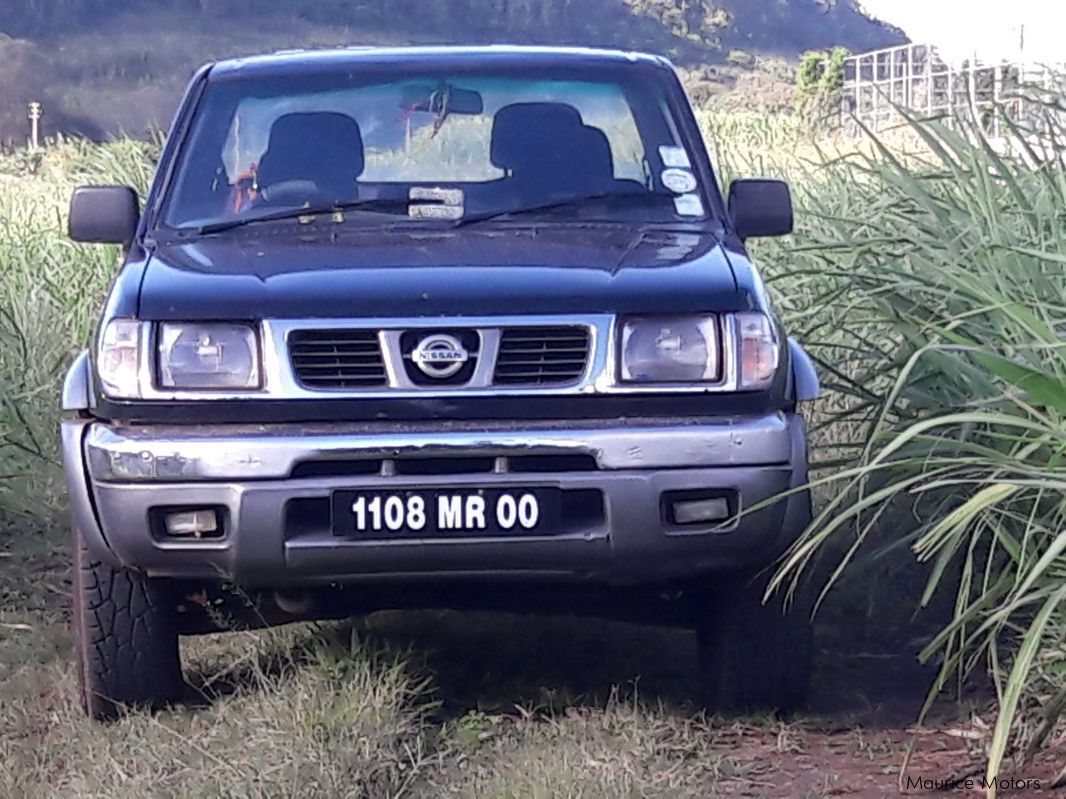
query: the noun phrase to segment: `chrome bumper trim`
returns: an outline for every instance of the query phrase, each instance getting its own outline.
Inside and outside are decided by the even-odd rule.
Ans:
[[[86,433],[85,449],[90,477],[99,482],[136,482],[275,479],[288,477],[299,462],[330,459],[471,456],[503,456],[525,454],[592,455],[602,470],[748,466],[788,464],[792,457],[791,417],[781,412],[757,417],[721,417],[683,421],[647,419],[611,420],[602,424],[591,422],[562,426],[557,422],[538,424],[437,422],[431,425],[397,424],[302,424],[207,426],[116,426],[93,422]]]

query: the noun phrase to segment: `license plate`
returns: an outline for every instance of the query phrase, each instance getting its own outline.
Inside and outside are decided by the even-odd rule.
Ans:
[[[333,492],[332,501],[333,530],[336,535],[369,538],[522,535],[539,535],[549,533],[558,527],[560,516],[560,490],[551,488],[466,489],[443,489],[377,490],[345,490]]]

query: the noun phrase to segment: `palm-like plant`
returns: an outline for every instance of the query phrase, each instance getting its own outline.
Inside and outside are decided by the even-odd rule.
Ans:
[[[824,419],[830,424],[858,423],[863,431],[854,465],[818,481],[835,486],[830,499],[801,540],[786,556],[774,585],[788,584],[842,532],[852,535],[825,591],[845,572],[895,500],[906,495],[914,510],[912,530],[903,530],[918,560],[930,565],[924,604],[943,583],[958,579],[953,619],[922,655],[943,657],[931,700],[955,675],[964,678],[985,663],[998,686],[999,714],[990,749],[986,776],[998,774],[1019,707],[1042,695],[1047,698],[1040,740],[1066,705],[1066,256],[1066,136],[1052,110],[1037,131],[1012,130],[1013,155],[1004,154],[975,128],[958,133],[937,122],[908,121],[923,145],[921,154],[902,155],[874,137],[876,152],[826,164],[806,186],[809,219],[805,247],[792,252],[796,266],[777,277],[786,287],[802,289],[789,305],[822,345],[839,406]],[[841,352],[849,355],[849,369],[838,368]]]

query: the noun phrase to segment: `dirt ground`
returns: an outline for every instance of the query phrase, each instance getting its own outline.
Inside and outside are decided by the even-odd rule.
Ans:
[[[696,687],[695,638],[683,631],[572,619],[447,612],[390,612],[312,632],[346,642],[342,656],[313,662],[291,659],[272,676],[262,676],[300,633],[236,633],[193,640],[186,648],[187,670],[205,701],[152,716],[143,713],[112,726],[92,725],[82,719],[74,700],[68,621],[69,573],[62,541],[0,537],[0,794],[6,797],[97,796],[453,796],[486,797],[850,797],[980,795],[984,748],[991,734],[985,701],[939,707],[921,730],[912,727],[932,675],[909,655],[856,646],[839,628],[823,627],[809,712],[795,719],[706,717],[690,702]],[[1022,786],[1000,791],[1000,796],[1063,796],[1049,785],[1066,757],[1066,740],[1060,735],[1031,765],[1006,767],[1003,778]],[[900,763],[912,742],[916,750],[900,791]],[[264,763],[295,769],[274,779]]]
[[[923,727],[913,726],[934,673],[910,657],[887,652],[857,652],[822,628],[823,643],[819,650],[810,706],[804,715],[786,720],[763,718],[696,718],[696,728],[724,761],[706,795],[745,797],[850,797],[983,795],[984,765],[983,750],[992,732],[984,701],[938,707]],[[445,710],[478,706],[503,711],[508,703],[538,690],[577,698],[563,706],[564,715],[578,719],[596,713],[612,690],[629,689],[666,718],[675,713],[693,718],[689,697],[696,692],[695,637],[687,632],[576,620],[461,614],[395,614],[370,619],[371,631],[426,658],[446,699]],[[1061,736],[1031,764],[1003,776],[1020,787],[1000,791],[999,796],[1064,796],[1066,791],[1049,787],[1066,760],[1066,738]],[[492,734],[505,736],[507,725],[520,727],[528,721],[522,713],[504,716],[503,727]],[[900,767],[909,746],[915,747],[908,773],[901,776]]]

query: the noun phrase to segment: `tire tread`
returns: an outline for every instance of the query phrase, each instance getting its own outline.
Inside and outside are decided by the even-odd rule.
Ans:
[[[165,584],[127,569],[117,569],[92,558],[79,532],[74,532],[74,626],[80,692],[84,708],[92,718],[100,720],[113,719],[132,707],[143,706],[157,708],[179,697],[183,690],[177,629],[174,616],[174,605]]]

